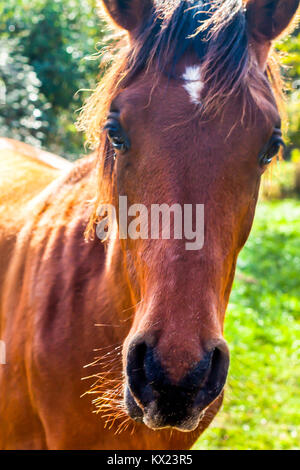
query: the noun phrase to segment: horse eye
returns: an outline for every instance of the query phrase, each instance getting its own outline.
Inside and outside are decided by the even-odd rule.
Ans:
[[[130,149],[130,143],[128,138],[126,134],[122,128],[120,122],[115,115],[118,113],[110,113],[108,119],[104,128],[107,132],[108,139],[111,143],[112,147],[122,153]]]
[[[269,164],[275,156],[277,156],[279,152],[281,147],[285,147],[284,140],[283,142],[281,130],[280,128],[275,128],[274,132],[270,140],[264,148],[260,154],[259,159],[260,166],[264,166]]]

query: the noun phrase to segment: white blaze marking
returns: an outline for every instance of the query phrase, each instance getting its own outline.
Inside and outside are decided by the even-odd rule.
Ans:
[[[192,66],[187,66],[185,72],[182,77],[186,82],[183,86],[184,86],[185,90],[189,93],[192,103],[197,104],[197,105],[201,103],[201,91],[203,90],[204,84],[202,80],[201,73],[201,67],[197,65]]]

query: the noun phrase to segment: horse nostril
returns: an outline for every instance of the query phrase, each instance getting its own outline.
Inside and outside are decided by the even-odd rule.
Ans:
[[[147,352],[148,346],[144,341],[139,343],[133,343],[129,348],[127,359],[127,378],[129,387],[134,396],[138,401],[141,405],[145,406],[150,403],[153,399],[153,394],[152,387],[149,385],[145,369],[145,360]]]
[[[223,351],[220,347],[216,347],[208,354],[206,360],[210,363],[204,375],[203,373],[203,367],[199,364],[201,372],[199,375],[199,379],[200,390],[197,396],[195,403],[196,406],[202,409],[209,405],[221,392],[225,384],[227,376],[229,364],[229,355],[227,351]]]
[[[226,379],[229,363],[229,358],[227,354],[222,351],[218,348],[215,348],[213,352],[211,363],[211,371],[208,380],[208,386],[218,388],[222,386],[222,389]]]

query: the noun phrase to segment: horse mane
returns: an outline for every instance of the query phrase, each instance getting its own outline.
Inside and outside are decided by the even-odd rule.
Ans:
[[[246,21],[245,6],[246,0],[156,0],[155,6],[150,16],[140,29],[134,41],[130,43],[127,32],[115,30],[111,47],[106,49],[106,60],[102,65],[106,70],[99,84],[82,109],[78,122],[78,128],[86,133],[87,144],[98,149],[99,182],[95,210],[87,230],[88,235],[92,235],[97,218],[96,212],[100,203],[110,202],[111,182],[105,177],[113,167],[113,156],[103,129],[111,103],[119,91],[127,87],[137,75],[150,69],[166,75],[171,79],[176,79],[176,67],[180,60],[189,51],[198,59],[206,92],[202,104],[197,110],[198,114],[213,115],[220,113],[229,99],[240,94],[243,98],[241,116],[237,116],[237,123],[243,119],[245,109],[255,109],[253,103],[263,111],[271,89],[281,107],[283,85],[278,61],[273,52],[270,56],[265,74],[260,70],[252,55]]]

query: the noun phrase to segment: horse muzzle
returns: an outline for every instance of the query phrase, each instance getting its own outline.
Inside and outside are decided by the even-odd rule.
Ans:
[[[132,343],[128,350],[126,374],[127,378],[125,393],[125,403],[129,416],[138,422],[142,422],[150,428],[155,430],[168,427],[175,428],[181,431],[191,431],[197,428],[208,406],[212,404],[222,391],[226,381],[229,364],[229,355],[226,343],[222,340],[217,346],[207,351],[202,359],[189,371],[187,375],[176,384],[172,383],[162,366],[154,348],[148,345],[144,341]]]

